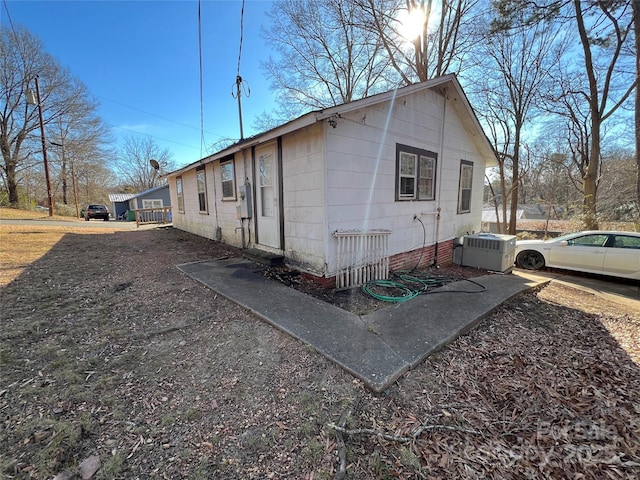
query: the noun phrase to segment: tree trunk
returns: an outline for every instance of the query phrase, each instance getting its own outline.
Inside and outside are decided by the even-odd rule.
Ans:
[[[4,162],[4,173],[6,177],[6,185],[8,192],[10,206],[17,207],[19,202],[18,185],[16,175],[16,163],[11,155],[11,146],[9,143],[7,133],[6,124],[2,124],[2,132],[0,136],[0,145]],[[23,133],[16,138],[17,147],[14,147],[14,155],[16,155],[20,145],[25,136]]]
[[[596,119],[592,117],[592,142],[590,150],[590,156],[583,182],[584,199],[583,200],[583,222],[586,230],[596,230],[599,228],[597,216],[597,207],[596,203],[597,197],[597,187],[599,174],[600,160],[600,122]]]
[[[598,223],[596,209],[597,189],[600,161],[600,143],[601,113],[599,106],[599,95],[590,46],[590,40],[586,31],[584,20],[582,14],[580,0],[574,0],[574,6],[579,34],[585,57],[585,68],[589,83],[589,99],[591,118],[591,139],[590,156],[585,174],[583,178],[583,189],[584,193],[583,208],[583,219],[584,227],[588,230],[598,230]]]
[[[6,181],[9,197],[9,202],[12,207],[17,207],[19,203],[18,184],[16,178],[16,170],[14,162],[7,162],[6,167]]]
[[[635,113],[635,145],[636,167],[636,196],[638,213],[638,217],[637,221],[640,222],[640,86],[636,86]],[[636,1],[632,1],[634,20],[635,46],[636,58],[635,56],[636,78],[640,78],[640,2]]]
[[[515,127],[514,150],[512,162],[512,177],[511,196],[510,215],[508,227],[508,234],[515,235],[516,231],[517,212],[519,199],[519,189],[520,179],[519,164],[520,136],[522,127],[522,123],[519,118],[516,121]]]

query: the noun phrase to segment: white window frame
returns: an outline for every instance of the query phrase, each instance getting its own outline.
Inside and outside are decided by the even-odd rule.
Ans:
[[[436,193],[437,159],[437,153],[405,145],[396,144],[396,201],[435,201]]]
[[[235,171],[235,167],[234,158],[226,161],[222,161],[220,164],[221,181],[222,189],[222,200],[236,200],[236,188]],[[225,194],[225,184],[227,186],[226,190],[230,190],[230,196],[228,191]],[[225,170],[231,170],[229,172]]]
[[[197,168],[196,171],[196,176],[197,190],[199,210],[200,213],[208,213],[207,200],[206,175],[206,171],[204,166]]]
[[[184,213],[184,205],[183,188],[182,177],[180,176],[176,178],[177,205],[177,207],[178,211]]]
[[[458,195],[458,204],[457,213],[460,214],[471,213],[471,205],[473,181],[473,169],[474,165],[473,162],[466,160],[460,160],[460,173]],[[464,204],[468,201],[468,205]]]
[[[161,199],[143,199],[142,201],[143,209],[152,208],[163,208],[163,200]]]

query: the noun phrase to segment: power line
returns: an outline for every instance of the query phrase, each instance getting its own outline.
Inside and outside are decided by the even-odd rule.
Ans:
[[[128,108],[169,122],[191,129],[200,131],[200,127],[198,127],[180,122],[145,110],[124,103],[119,101],[115,100],[99,95],[94,95],[97,97],[108,101]],[[217,136],[221,138],[225,138],[225,136],[211,132],[206,133]]]
[[[240,24],[240,36],[239,49],[236,80],[235,85],[236,89],[234,92],[232,86],[232,97],[237,99],[238,103],[238,109],[240,132],[240,140],[244,139],[241,101],[242,91],[244,90],[247,97],[250,95],[250,90],[248,84],[243,89],[243,80],[240,74],[240,69],[242,53],[244,22],[244,14],[245,0],[242,0]]]
[[[237,66],[237,76],[240,77],[240,69],[242,52],[243,40],[244,17],[244,12],[245,2],[246,1],[242,0],[241,14],[240,25],[240,35],[239,50]]]
[[[202,54],[202,39],[201,16],[201,1],[199,0],[198,3],[198,35],[199,57],[199,76],[200,98],[200,117],[201,143],[201,147],[200,156],[203,156],[205,142],[204,129],[204,118],[203,95],[203,77]]]
[[[17,36],[12,20],[8,7],[7,2],[6,0],[3,0],[4,7],[8,18],[11,29],[13,32],[15,37],[17,38]]]
[[[144,135],[151,138],[154,138],[186,147],[190,148],[197,149],[197,147],[172,140],[143,132],[138,131],[124,127],[118,126],[113,126],[113,128],[130,132],[141,135]]]

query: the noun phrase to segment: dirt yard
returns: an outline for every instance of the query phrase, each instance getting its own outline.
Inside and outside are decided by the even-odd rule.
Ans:
[[[177,264],[238,254],[232,248],[169,228],[113,232],[98,230],[11,226],[0,225],[1,294],[0,381],[0,478],[41,479],[352,479],[523,479],[538,478],[631,479],[640,478],[640,312],[626,311],[597,297],[555,284],[520,296],[501,306],[474,330],[409,372],[383,394],[373,394],[354,378],[308,347],[263,323],[247,311],[179,273]],[[378,308],[357,292],[339,296],[343,307]]]

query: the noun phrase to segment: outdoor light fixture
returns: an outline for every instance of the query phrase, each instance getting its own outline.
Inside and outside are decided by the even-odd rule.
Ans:
[[[52,217],[54,208],[52,191],[49,173],[44,126],[43,120],[42,105],[40,95],[38,75],[35,75],[36,95],[32,90],[27,91],[26,98],[28,104],[34,105],[38,105],[39,120],[41,132],[42,152],[45,171],[46,182],[49,206],[49,217]]]

